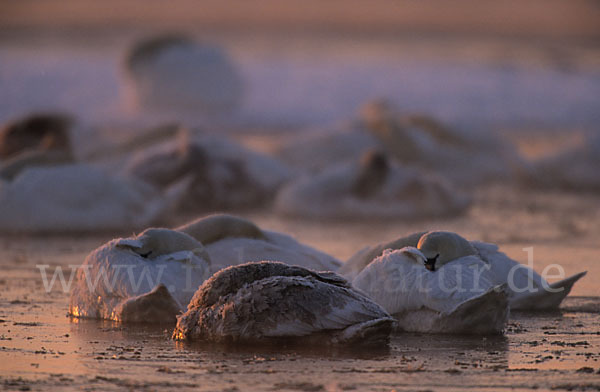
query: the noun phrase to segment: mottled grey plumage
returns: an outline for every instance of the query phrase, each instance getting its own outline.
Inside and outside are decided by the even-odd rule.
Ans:
[[[378,305],[351,287],[346,280],[331,272],[318,272],[277,262],[261,262],[245,264],[224,269],[214,275],[201,286],[188,306],[187,312],[178,318],[178,323],[173,335],[174,339],[197,339],[221,342],[253,342],[281,338],[301,338],[302,342],[317,342],[321,344],[362,343],[383,343],[387,341],[393,322],[391,316]]]

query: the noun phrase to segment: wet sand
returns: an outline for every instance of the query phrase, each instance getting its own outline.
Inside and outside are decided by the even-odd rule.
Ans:
[[[131,113],[124,105],[120,60],[127,47],[141,34],[178,28],[225,45],[247,82],[246,103],[236,124],[240,140],[266,151],[279,138],[266,130],[281,131],[281,124],[296,124],[293,130],[350,118],[361,103],[376,96],[389,96],[407,110],[423,111],[456,125],[467,124],[483,132],[504,131],[528,157],[537,157],[582,140],[574,131],[598,129],[599,66],[597,4],[585,0],[508,2],[466,0],[450,5],[437,1],[402,2],[403,12],[394,12],[399,3],[385,0],[349,7],[315,1],[288,6],[269,0],[240,4],[232,9],[213,2],[198,3],[182,0],[166,11],[156,2],[138,2],[97,4],[89,1],[43,2],[23,1],[0,5],[0,86],[4,94],[0,102],[0,121],[37,109],[64,109],[95,126],[122,120],[154,125],[159,121],[148,113]],[[597,194],[526,190],[498,185],[475,190],[473,207],[463,217],[423,221],[337,222],[283,220],[266,211],[240,212],[266,229],[283,231],[344,261],[360,248],[418,231],[437,229],[455,230],[468,238],[498,243],[509,256],[526,263],[525,248],[534,247],[534,267],[539,273],[552,264],[563,266],[566,275],[588,270],[558,311],[547,313],[513,312],[505,336],[490,337],[396,334],[388,348],[380,351],[321,350],[293,347],[226,347],[173,342],[170,337],[171,326],[126,326],[104,321],[67,318],[68,290],[63,290],[59,279],[48,293],[37,265],[45,265],[50,278],[58,266],[65,270],[68,285],[70,267],[80,265],[88,253],[118,233],[88,236],[0,236],[0,390],[161,390],[243,391],[286,390],[294,391],[485,390],[600,390],[600,247],[600,199]],[[211,132],[223,132],[221,127],[206,127]]]
[[[90,250],[108,240],[110,236],[60,237],[5,237],[0,240],[0,264],[3,274],[0,282],[0,385],[9,390],[120,390],[124,388],[199,390],[297,390],[301,391],[374,390],[473,390],[600,389],[600,290],[595,280],[600,274],[598,247],[600,203],[596,197],[559,193],[517,191],[511,188],[494,187],[479,192],[474,207],[465,217],[447,221],[362,223],[358,222],[335,223],[281,220],[263,211],[244,214],[256,220],[264,227],[293,233],[299,239],[344,259],[363,246],[421,229],[442,228],[457,230],[469,237],[496,242],[511,256],[526,263],[525,247],[534,246],[534,268],[539,272],[552,263],[562,264],[567,275],[584,270],[589,270],[558,311],[539,313],[513,312],[505,336],[454,336],[411,334],[394,334],[389,348],[377,352],[344,350],[312,350],[302,347],[228,347],[181,343],[170,340],[171,326],[125,326],[106,321],[72,319],[66,316],[68,297],[57,278],[52,290],[47,294],[38,266],[46,263],[49,279],[57,266],[64,267],[68,284],[69,265],[79,265]]]

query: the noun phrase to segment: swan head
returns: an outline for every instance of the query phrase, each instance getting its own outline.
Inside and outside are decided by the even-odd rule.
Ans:
[[[133,238],[128,238],[119,240],[116,245],[117,247],[131,250],[143,257],[153,259],[162,255],[169,254],[181,251],[191,251],[196,254],[200,254],[204,257],[206,253],[202,244],[191,236],[187,234],[173,230],[160,228],[149,228]]]
[[[433,231],[425,234],[420,238],[417,247],[425,257],[425,267],[432,272],[447,263],[458,258],[471,255],[476,255],[477,252],[470,242],[456,233],[444,231]]]

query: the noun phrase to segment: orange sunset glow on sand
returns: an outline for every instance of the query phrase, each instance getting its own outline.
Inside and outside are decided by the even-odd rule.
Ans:
[[[330,391],[600,390],[600,246],[600,6],[585,0],[333,1],[159,1],[23,0],[0,3],[0,390],[39,391],[93,390]]]

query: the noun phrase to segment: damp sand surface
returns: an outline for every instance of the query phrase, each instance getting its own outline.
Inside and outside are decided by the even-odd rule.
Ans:
[[[522,248],[533,247],[533,266],[539,273],[552,264],[559,264],[568,275],[587,269],[588,275],[581,280],[559,310],[552,312],[512,312],[505,336],[451,336],[402,333],[394,335],[388,348],[380,350],[258,346],[230,347],[174,342],[170,337],[172,326],[123,325],[105,321],[72,319],[67,316],[68,295],[58,278],[48,293],[39,268],[45,269],[50,280],[57,267],[64,269],[67,285],[71,266],[79,265],[89,251],[110,239],[110,235],[99,236],[3,237],[0,241],[0,386],[6,390],[120,390],[127,388],[146,390],[256,391],[273,390],[309,391],[366,390],[512,390],[552,389],[561,390],[600,390],[600,290],[595,280],[600,274],[598,242],[600,231],[597,219],[600,207],[597,197],[556,192],[525,192],[501,186],[477,191],[475,205],[464,218],[415,222],[322,222],[282,220],[264,212],[244,213],[264,227],[291,233],[301,240],[344,259],[363,246],[418,230],[440,228],[459,231],[469,237],[496,242],[511,256],[525,263],[528,255]]]

